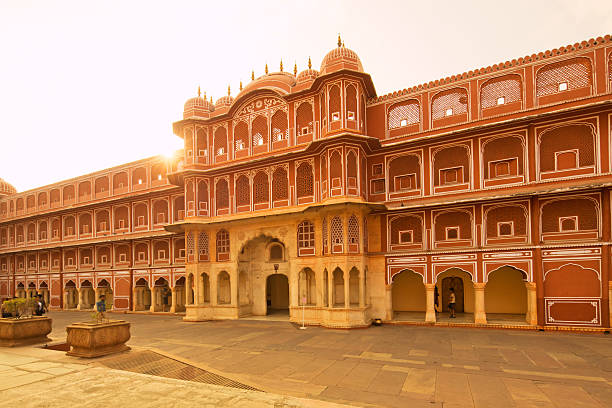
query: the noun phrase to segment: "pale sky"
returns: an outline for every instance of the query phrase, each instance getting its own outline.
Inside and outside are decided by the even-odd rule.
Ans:
[[[226,94],[229,84],[235,97],[241,80],[247,85],[252,68],[259,77],[268,63],[271,72],[277,71],[281,57],[286,71],[292,71],[295,61],[300,71],[305,69],[309,55],[317,71],[324,55],[335,46],[338,34],[361,58],[365,71],[371,74],[378,95],[485,66],[612,33],[612,0],[416,1],[287,1],[54,1],[0,0],[0,176],[22,191],[158,154],[170,154],[182,146],[182,140],[172,134],[171,123],[182,118],[183,102],[196,94],[198,85],[215,100]]]

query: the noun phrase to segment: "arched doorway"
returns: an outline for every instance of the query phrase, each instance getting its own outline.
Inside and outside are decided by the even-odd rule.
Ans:
[[[266,298],[267,314],[289,314],[289,284],[287,276],[283,274],[273,274],[268,276],[266,283]]]
[[[151,301],[150,312],[166,312],[170,310],[171,294],[168,281],[165,278],[161,277],[154,282],[154,286],[153,291],[151,295]]]
[[[95,302],[95,293],[92,285],[89,280],[84,280],[81,285],[79,292],[80,296],[79,304],[78,306],[80,310],[93,309]]]
[[[30,282],[28,285],[27,296],[29,298],[35,298],[37,294],[36,284],[34,282]]]
[[[16,291],[16,297],[20,298],[24,298],[26,297],[26,293],[25,289],[24,284],[20,282],[20,283],[17,284]]]
[[[438,310],[444,313],[438,316],[438,321],[444,321],[449,318],[448,309],[450,293],[451,288],[455,291],[457,319],[450,319],[459,322],[463,321],[468,322],[474,322],[474,288],[471,274],[457,267],[453,267],[441,273],[436,276],[436,284],[440,298],[440,305]]]
[[[297,290],[292,296],[296,297],[295,304],[290,301],[289,281],[297,283],[298,277],[288,279],[290,272],[286,247],[280,240],[269,235],[262,234],[248,240],[242,245],[237,257],[236,275],[232,275],[232,285],[237,285],[235,291],[237,312],[239,317],[254,316],[265,316],[271,313],[279,314],[284,317],[293,313],[291,306],[297,306]],[[269,278],[273,275],[283,276]]]
[[[42,294],[43,299],[48,308],[50,303],[50,298],[48,286],[46,282],[42,281],[39,285],[39,293]]]
[[[524,272],[510,266],[503,266],[490,273],[487,278],[487,283],[484,290],[485,304],[485,308],[488,322],[505,321],[512,321],[518,323],[524,323],[527,311],[527,290],[525,283],[527,277]]]
[[[176,297],[175,301],[173,302],[176,306],[174,312],[181,312],[185,310],[185,294],[186,296],[185,286],[186,280],[184,276],[175,281],[175,290],[173,295],[170,295]]]
[[[106,279],[102,279],[98,284],[98,298],[99,298],[103,295],[105,296],[105,300],[106,306],[107,311],[112,309],[113,305],[113,292],[111,286],[107,280]]]
[[[442,295],[442,311],[447,312],[449,311],[450,295],[451,291],[455,293],[455,301],[456,299],[455,308],[457,313],[464,313],[464,289],[463,280],[459,277],[454,276],[450,276],[442,279],[441,285],[442,287],[441,293]]]
[[[426,309],[426,293],[422,275],[418,274],[411,270],[407,269],[397,274],[392,277],[392,304],[393,318],[397,320],[415,320],[424,321]]]
[[[64,297],[65,295],[64,302],[64,309],[74,309],[78,307],[79,299],[78,292],[75,284],[73,280],[68,280],[65,284]]]
[[[151,292],[148,286],[147,280],[143,278],[139,278],[136,282],[134,289],[134,298],[135,296],[134,309],[136,311],[140,311],[149,310],[151,303]]]

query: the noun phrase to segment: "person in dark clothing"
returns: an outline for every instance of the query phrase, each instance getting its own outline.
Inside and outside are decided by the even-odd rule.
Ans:
[[[42,294],[38,294],[36,300],[34,314],[37,316],[42,316],[45,312],[45,303]]]
[[[439,295],[438,288],[436,285],[434,288],[434,309],[436,313],[438,312],[439,302]]]
[[[100,317],[101,319],[105,318],[104,312],[105,313],[106,311],[105,294],[101,294],[98,302],[96,302],[96,310],[99,314],[100,312]]]

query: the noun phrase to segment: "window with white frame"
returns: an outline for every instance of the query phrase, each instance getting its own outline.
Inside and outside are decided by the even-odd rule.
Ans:
[[[578,231],[578,217],[576,216],[571,216],[567,217],[559,217],[559,231],[564,232],[571,232]]]
[[[446,227],[445,231],[446,239],[447,240],[458,240],[460,236],[460,229],[457,225],[452,227]]]
[[[413,230],[404,230],[398,232],[399,238],[399,243],[402,244],[408,244],[413,243]]]
[[[514,234],[514,224],[511,220],[506,222],[498,222],[497,224],[497,228],[498,236],[500,237],[509,236],[513,236]]]

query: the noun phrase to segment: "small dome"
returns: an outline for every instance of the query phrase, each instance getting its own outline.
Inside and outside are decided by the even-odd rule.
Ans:
[[[191,117],[204,117],[210,113],[212,105],[212,103],[208,101],[204,98],[200,96],[196,96],[187,100],[184,105],[183,118],[185,119]]]
[[[190,109],[197,108],[204,109],[208,109],[210,105],[210,103],[205,99],[202,97],[198,96],[189,99],[185,102],[184,107],[184,111],[188,111]]]
[[[1,178],[0,179],[0,197],[5,196],[11,195],[17,193],[17,192],[16,188]]]
[[[315,79],[319,76],[319,72],[315,70],[311,69],[307,69],[305,70],[300,72],[297,77],[297,83],[301,83],[309,81],[313,81]]]
[[[348,69],[360,72],[363,72],[363,66],[357,54],[343,45],[341,45],[330,51],[324,58],[322,62],[320,71],[322,75],[337,71],[343,69]]]
[[[230,106],[232,103],[234,99],[230,96],[229,95],[219,98],[215,103],[215,107],[217,107]]]

